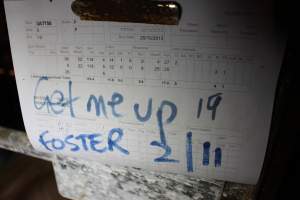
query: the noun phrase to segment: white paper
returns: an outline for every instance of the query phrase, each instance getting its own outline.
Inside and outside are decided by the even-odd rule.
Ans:
[[[28,137],[35,148],[45,152],[78,156],[110,164],[130,166],[151,170],[173,172],[245,183],[256,183],[263,163],[268,138],[275,90],[283,53],[284,41],[274,29],[270,10],[264,9],[266,5],[252,1],[221,1],[178,0],[184,10],[179,26],[107,22],[82,21],[71,12],[71,0],[25,0],[23,1],[5,1],[6,12],[13,59],[22,111]]]

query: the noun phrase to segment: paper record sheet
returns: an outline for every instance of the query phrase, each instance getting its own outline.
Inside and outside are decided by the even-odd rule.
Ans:
[[[103,21],[83,21],[71,11],[71,0],[50,1],[42,0],[30,0],[12,1],[6,0],[5,6],[12,53],[20,101],[27,134],[34,148],[47,153],[62,154],[96,160],[103,163],[136,167],[149,170],[178,173],[230,181],[255,184],[258,179],[265,155],[269,132],[276,85],[279,73],[284,47],[284,39],[274,28],[274,22],[268,10],[258,2],[249,2],[229,1],[223,2],[188,0],[177,0],[182,8],[182,15],[178,25],[158,25],[138,23],[123,23]]]

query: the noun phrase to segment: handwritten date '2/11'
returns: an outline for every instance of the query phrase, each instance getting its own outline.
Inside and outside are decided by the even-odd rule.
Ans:
[[[72,94],[72,81],[68,81],[68,94],[66,95],[59,89],[55,90],[48,95],[42,97],[38,97],[38,93],[43,81],[48,81],[48,77],[41,77],[37,82],[34,92],[34,97],[33,101],[35,109],[39,110],[43,110],[50,114],[58,115],[63,113],[65,109],[69,111],[71,117],[76,119],[76,101],[81,98],[77,96],[73,98]],[[165,152],[161,156],[154,158],[154,162],[161,162],[176,163],[180,162],[179,160],[172,158],[172,147],[168,145],[165,128],[165,125],[171,124],[175,119],[177,115],[177,105],[171,101],[167,100],[163,100],[157,109],[155,114],[159,135],[159,140],[152,141],[150,145],[154,147],[160,148]],[[113,149],[117,149],[124,154],[129,155],[129,151],[119,146],[118,142],[122,139],[123,135],[122,129],[115,128],[111,130],[121,130],[121,132],[112,131],[108,137],[108,143],[106,147],[100,150],[96,148],[96,145],[100,143],[94,139],[100,135],[88,135],[85,137],[74,136],[64,141],[57,139],[53,139],[46,142],[44,138],[47,133],[49,135],[48,131],[43,131],[40,135],[39,141],[48,151],[64,149],[65,143],[70,145],[69,139],[75,139],[80,140],[84,144],[82,149],[86,151],[87,147],[86,142],[89,141],[91,149],[98,152],[113,151]],[[86,112],[93,112],[95,109],[95,115],[98,117],[102,116],[106,118],[108,109],[110,109],[113,117],[120,118],[124,116],[123,114],[118,112],[118,106],[122,104],[124,100],[124,97],[121,93],[115,92],[109,101],[105,102],[102,95],[97,96],[93,94],[90,95],[86,102]],[[146,123],[151,119],[153,110],[152,98],[149,98],[146,107],[146,112],[141,115],[140,110],[141,105],[135,102],[132,107],[132,110],[137,121],[142,123]],[[206,109],[211,112],[211,120],[215,120],[218,107],[222,100],[222,92],[208,96]],[[192,139],[192,132],[188,132],[186,136],[186,149],[187,171],[192,172],[193,170]],[[222,151],[220,147],[215,150],[215,167],[219,167],[221,164]],[[203,107],[203,99],[200,97],[198,105],[196,118],[200,118]],[[207,153],[208,151],[206,146],[203,146],[203,165],[208,166],[207,160],[209,159]],[[114,133],[118,133],[118,137],[117,140],[112,140],[111,138]],[[72,143],[73,145],[73,150],[79,151],[79,146]],[[169,111],[169,116],[166,117],[166,111]],[[53,149],[50,149],[49,145],[53,147]]]

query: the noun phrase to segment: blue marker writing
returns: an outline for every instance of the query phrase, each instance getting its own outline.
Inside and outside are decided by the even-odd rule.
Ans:
[[[189,172],[193,172],[193,159],[192,150],[193,152],[192,147],[192,132],[188,132],[186,138],[186,151],[187,167],[187,171]]]
[[[73,135],[68,135],[65,139],[64,141],[66,145],[68,145],[73,146],[69,149],[73,152],[75,152],[80,150],[80,149],[79,145],[76,144],[70,141],[71,139],[72,141],[75,136]]]
[[[202,163],[204,166],[208,166],[209,165],[210,149],[210,142],[205,142],[203,145],[203,158]]]
[[[49,113],[60,114],[63,112],[65,107],[69,107],[69,109],[71,117],[75,118],[75,115],[73,105],[74,102],[80,98],[78,97],[72,98],[72,81],[68,81],[68,98],[65,98],[65,97],[62,91],[58,90],[54,90],[52,94],[50,95],[51,96],[47,95],[41,100],[43,101],[38,101],[37,98],[38,89],[42,81],[48,81],[48,77],[42,76],[44,77],[40,77],[36,85],[34,92],[34,98],[33,100],[34,106],[37,110],[41,110],[45,107],[47,108],[47,112]]]
[[[114,128],[109,131],[107,138],[107,143],[102,138],[104,134],[96,133],[83,133],[76,135],[71,134],[66,136],[62,138],[53,138],[49,132],[50,131],[45,131],[40,134],[38,142],[47,150],[50,151],[58,151],[69,150],[73,152],[84,151],[91,151],[99,153],[104,153],[108,151],[112,152],[116,150],[122,154],[129,155],[129,151],[123,147],[119,144],[123,137],[123,130],[118,128]]]
[[[53,138],[53,139],[46,141],[44,139],[45,135],[49,133],[48,131],[44,131],[44,133],[43,131],[39,137],[39,141],[48,151],[52,151],[53,148],[55,150],[63,150],[65,147],[65,145],[63,141],[62,140]],[[51,144],[52,148],[52,149],[48,146]]]
[[[121,152],[127,155],[130,153],[125,149],[121,147],[118,143],[122,138],[123,137],[123,133],[122,129],[116,128],[115,128],[113,129],[109,132],[108,139],[108,149],[111,151],[113,151],[114,148],[118,149]],[[116,138],[114,139],[113,140],[114,135],[115,135],[117,134]]]
[[[105,147],[99,148],[99,146],[103,141],[101,139],[97,139],[99,138],[103,135],[101,134],[92,134],[88,136],[89,140],[90,140],[90,144],[91,150],[99,153],[103,153],[107,151],[107,147]]]
[[[112,100],[107,103],[110,107],[111,106],[113,116],[116,117],[121,117],[122,115],[118,113],[117,114],[116,107],[116,106],[122,103],[124,98],[123,98],[122,94],[118,93],[113,93],[112,98]]]
[[[216,148],[215,151],[215,164],[214,162],[215,166],[216,167],[220,167],[221,166],[222,158],[222,152],[221,148]]]
[[[216,116],[217,107],[218,107],[222,99],[222,96],[221,98],[222,93],[218,93],[214,95],[213,95],[208,98],[207,107],[207,109],[212,111],[212,120],[215,120]]]
[[[147,110],[145,115],[143,116],[140,115],[139,111],[140,105],[136,103],[133,108],[135,115],[138,120],[138,121],[143,122],[145,122],[149,120],[152,114],[152,99],[151,97],[148,101]]]
[[[172,122],[175,118],[177,114],[177,108],[175,104],[169,101],[163,101],[160,106],[157,112],[157,118],[158,126],[160,134],[160,141],[152,141],[150,144],[150,145],[159,147],[165,150],[165,153],[160,157],[154,159],[155,162],[180,162],[177,160],[168,158],[168,156],[170,156],[172,152],[172,151],[171,147],[167,145],[167,143],[164,128],[164,123],[168,124]],[[170,116],[167,118],[165,122],[163,122],[163,110],[167,105],[171,111]]]
[[[90,95],[87,105],[87,112],[91,112],[92,104],[93,103],[95,107],[96,112],[96,116],[100,117],[99,116],[101,115],[101,110],[103,114],[107,119],[107,115],[106,108],[104,100],[102,96],[99,96],[97,99],[94,95]]]
[[[200,98],[198,104],[197,117],[199,120],[202,110],[203,100],[204,99]]]

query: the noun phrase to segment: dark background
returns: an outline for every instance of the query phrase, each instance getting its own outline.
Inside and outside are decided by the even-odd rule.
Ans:
[[[275,103],[273,111],[272,122],[270,133],[269,142],[261,177],[256,189],[256,198],[260,200],[279,200],[300,199],[299,195],[300,165],[299,159],[300,151],[300,105],[300,53],[299,49],[300,45],[299,18],[300,20],[299,11],[296,1],[288,1],[278,0],[274,2],[276,22],[280,30],[287,32],[287,44],[284,57],[280,75],[277,87]]]
[[[0,200],[67,200],[59,195],[55,179],[53,168],[51,163],[38,159],[0,149]],[[4,9],[2,0],[0,0],[0,126],[2,126],[20,130],[25,130],[21,113],[12,62],[9,43],[9,40],[6,26]]]
[[[24,130],[24,128],[18,97],[13,69],[13,65],[11,57],[9,42],[6,24],[5,20],[5,16],[3,4],[3,1],[1,0],[0,5],[0,126],[5,126],[16,129]]]

